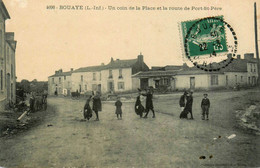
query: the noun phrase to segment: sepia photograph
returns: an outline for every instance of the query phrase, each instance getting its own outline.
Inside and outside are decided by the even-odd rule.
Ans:
[[[260,66],[259,53],[260,33],[260,2],[253,0],[167,0],[161,1],[151,0],[17,0],[0,0],[0,168],[209,168],[260,168],[260,80],[259,76]]]

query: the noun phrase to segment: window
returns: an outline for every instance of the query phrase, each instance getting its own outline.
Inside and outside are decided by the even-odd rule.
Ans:
[[[83,82],[83,75],[81,75],[81,82]]]
[[[235,75],[235,83],[237,83],[237,75]]]
[[[256,72],[256,64],[254,64],[254,72]]]
[[[112,70],[109,70],[109,78],[113,78]]]
[[[85,91],[87,91],[87,85],[85,85]]]
[[[250,64],[251,70],[251,72],[253,72],[252,68],[252,64]]]
[[[54,84],[54,78],[52,78],[52,84]]]
[[[66,76],[64,76],[64,80],[66,80]]]
[[[211,85],[218,85],[218,75],[211,75]]]
[[[96,73],[94,71],[93,76],[93,81],[96,81]]]
[[[100,71],[99,79],[101,82],[101,73]]]
[[[68,80],[68,87],[70,87],[70,82]]]
[[[241,82],[243,82],[243,76],[241,76]]]
[[[168,87],[169,83],[169,79],[168,78],[164,78],[163,81],[164,85],[167,85]]]
[[[6,47],[6,55],[7,63],[9,63],[9,47]]]
[[[118,82],[118,90],[124,90],[124,82]]]
[[[13,78],[13,65],[11,63],[11,78]]]
[[[59,77],[59,82],[61,85],[61,77]]]
[[[1,69],[0,74],[0,87],[2,91],[3,89],[3,71]]]
[[[119,69],[119,78],[123,78],[122,73],[122,69]]]
[[[81,85],[79,85],[79,91],[81,94],[82,90]]]
[[[248,79],[248,84],[251,84],[251,81],[249,76]]]

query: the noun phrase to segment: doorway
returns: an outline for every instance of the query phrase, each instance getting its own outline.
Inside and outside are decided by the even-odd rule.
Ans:
[[[195,77],[190,77],[190,89],[193,90],[195,89]]]

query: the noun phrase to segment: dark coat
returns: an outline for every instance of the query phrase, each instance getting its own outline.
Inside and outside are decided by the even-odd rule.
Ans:
[[[142,104],[141,105],[140,96],[138,96],[135,104],[135,111],[137,115],[141,115],[144,111],[145,110]]]
[[[185,107],[185,95],[182,95],[180,98],[179,103],[180,107]]]
[[[122,104],[122,103],[119,99],[118,102],[117,100],[115,104],[116,108],[116,112],[114,113],[118,114],[122,114],[122,108],[121,110]]]
[[[93,97],[93,109],[92,107],[93,111],[102,111],[102,106],[100,96],[96,95]]]
[[[141,95],[146,96],[146,109],[153,109],[154,108],[153,103],[153,99],[152,101],[153,97],[153,94],[148,92],[147,94],[143,94]]]
[[[201,108],[203,106],[207,106],[209,109],[210,105],[210,102],[208,98],[203,98],[201,104]]]
[[[84,107],[83,113],[84,117],[85,120],[87,117],[88,121],[92,116],[92,110],[89,104],[89,101],[87,101]]]
[[[184,111],[191,112],[192,112],[192,111],[193,97],[191,96],[187,96],[186,99],[187,100],[186,105],[184,109]]]

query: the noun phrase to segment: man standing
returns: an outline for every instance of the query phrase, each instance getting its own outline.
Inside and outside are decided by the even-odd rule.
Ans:
[[[192,94],[194,93],[191,91],[189,91],[186,98],[187,103],[186,101],[186,107],[185,105],[184,111],[188,111],[186,112],[191,114],[191,118],[189,119],[195,119],[193,117],[192,110],[193,98]]]
[[[180,118],[187,118],[187,114],[184,110],[186,103],[187,91],[185,91],[183,95],[180,97],[179,104],[181,109],[181,113]]]
[[[96,115],[96,121],[99,121],[99,117],[98,112],[101,111],[102,111],[102,106],[101,101],[100,94],[97,90],[95,93],[95,95],[94,93],[92,100],[93,98],[93,107],[92,108]]]
[[[144,96],[146,96],[146,107],[145,112],[146,110],[146,116],[145,114],[144,118],[147,118],[148,114],[150,110],[153,112],[153,118],[155,118],[155,114],[153,104],[153,99],[152,101],[153,97],[153,90],[152,92],[153,87],[149,87],[148,92],[145,94],[141,94]]]
[[[203,97],[201,104],[202,112],[202,120],[205,120],[205,113],[208,121],[209,110],[210,106],[210,100],[206,97],[209,95],[205,93],[204,95],[204,99]]]

